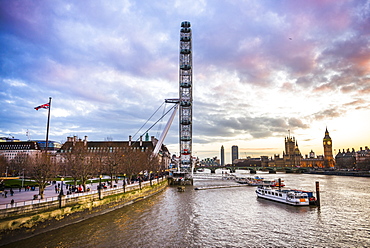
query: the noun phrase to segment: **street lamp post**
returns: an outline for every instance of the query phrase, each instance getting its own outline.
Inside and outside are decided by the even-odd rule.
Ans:
[[[63,188],[63,183],[64,179],[62,176],[61,181],[61,186],[60,195],[63,196],[64,195]]]
[[[103,199],[102,198],[101,193],[102,184],[101,183],[102,175],[100,175],[99,178],[99,183],[98,190],[99,200]]]
[[[142,187],[141,184],[142,178],[141,177],[142,173],[141,171],[139,174],[139,186],[141,191]]]
[[[22,172],[23,175],[22,176],[22,189],[24,186],[24,169],[22,169],[23,174]]]
[[[126,178],[126,174],[123,174],[123,178],[124,178],[123,180],[123,184],[124,194],[125,192]]]
[[[63,183],[64,179],[62,176],[61,181],[61,188],[59,196],[58,195],[59,201],[59,208],[61,208],[65,206],[65,202],[64,197],[65,197],[63,191]]]
[[[154,172],[150,171],[149,174],[150,186],[152,186],[152,173]]]

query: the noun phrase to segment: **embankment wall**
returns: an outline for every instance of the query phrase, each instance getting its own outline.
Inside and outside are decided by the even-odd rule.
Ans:
[[[4,209],[0,211],[0,245],[6,244],[8,239],[13,236],[12,241],[16,240],[18,235],[25,238],[47,231],[55,229],[85,219],[102,214],[146,198],[151,196],[165,189],[168,185],[168,181],[165,179],[155,180],[151,182],[144,182],[141,186],[135,185],[131,187],[109,190],[102,190],[100,198],[98,193],[72,198],[65,198],[57,201],[35,204],[28,206],[24,206],[11,209]]]

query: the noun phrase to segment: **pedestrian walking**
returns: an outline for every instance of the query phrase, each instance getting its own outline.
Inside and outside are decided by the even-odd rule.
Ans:
[[[5,191],[4,192],[4,198],[7,198],[7,193],[9,192]]]
[[[11,205],[15,204],[14,203],[14,199],[11,200]]]
[[[13,196],[14,194],[14,192],[12,188],[10,190],[10,195]]]

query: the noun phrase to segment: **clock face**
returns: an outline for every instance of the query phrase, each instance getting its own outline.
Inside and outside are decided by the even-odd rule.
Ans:
[[[331,145],[331,141],[327,141],[327,144],[330,145]]]
[[[323,145],[326,145],[326,143],[327,142],[323,141]]]

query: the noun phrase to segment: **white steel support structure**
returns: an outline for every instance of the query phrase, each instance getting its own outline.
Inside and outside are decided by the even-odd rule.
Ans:
[[[173,111],[164,129],[164,130],[161,135],[157,143],[153,152],[153,155],[157,155],[160,149],[161,148],[165,138],[173,121],[178,109],[178,100],[175,107]]]
[[[179,166],[180,172],[191,173],[192,167],[192,105],[193,101],[192,92],[192,34],[190,22],[186,21],[181,23],[180,36],[180,45],[179,68],[179,101],[180,105],[179,112],[179,124],[180,162]]]

